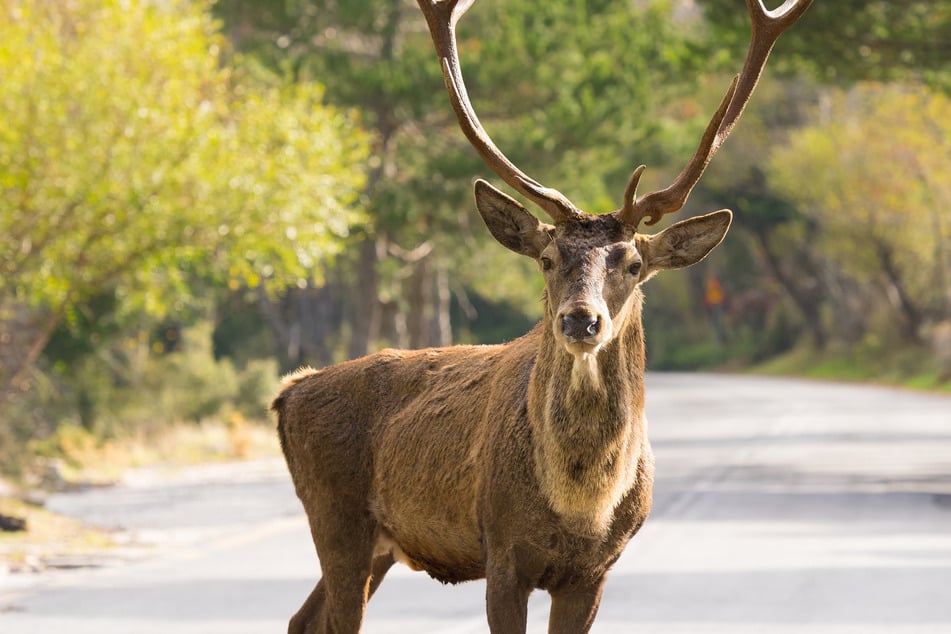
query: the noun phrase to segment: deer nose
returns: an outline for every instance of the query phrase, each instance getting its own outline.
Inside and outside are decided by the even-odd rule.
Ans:
[[[601,319],[599,315],[593,314],[586,309],[581,308],[573,310],[569,313],[562,316],[562,333],[569,339],[581,340],[598,334],[601,329]]]

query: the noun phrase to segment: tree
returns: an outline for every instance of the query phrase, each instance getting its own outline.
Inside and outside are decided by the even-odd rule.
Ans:
[[[808,68],[820,80],[844,83],[866,80],[889,81],[920,81],[944,92],[951,91],[951,49],[946,35],[951,31],[951,3],[922,0],[836,0],[832,2],[817,1],[811,6],[799,25],[782,38],[778,57],[784,60],[773,66]],[[716,34],[715,40],[729,44],[726,50],[733,50],[740,40],[745,40],[748,27],[734,8],[737,0],[698,0]]]
[[[204,279],[233,286],[283,285],[320,274],[319,265],[335,254],[355,221],[367,141],[346,112],[323,105],[321,88],[313,83],[288,84],[248,72],[222,55],[226,46],[204,4],[177,0],[167,2],[78,0],[70,3],[24,3],[5,1],[0,6],[0,148],[0,335],[6,345],[0,359],[0,401],[28,385],[31,368],[56,327],[76,305],[105,290],[116,294],[129,311],[134,305],[158,315],[183,306],[190,296],[188,282]]]
[[[359,109],[374,135],[374,156],[365,193],[373,223],[338,274],[350,292],[351,357],[368,352],[382,337],[397,345],[432,345],[446,343],[446,320],[452,294],[464,303],[462,288],[488,297],[503,295],[537,317],[539,286],[531,265],[502,258],[472,211],[471,179],[489,173],[458,130],[443,89],[443,81],[422,16],[413,0],[307,1],[291,3],[247,0],[224,0],[216,6],[234,40],[249,55],[298,79],[320,78],[332,102]],[[622,3],[605,1],[540,3],[480,0],[459,25],[462,61],[472,97],[486,127],[506,153],[533,177],[563,190],[579,205],[600,213],[618,207],[626,179],[637,162],[660,163],[669,156],[690,157],[696,137],[670,130],[704,116],[685,95],[693,85],[671,79],[700,63],[690,32],[676,32],[670,2]],[[663,173],[657,168],[644,181]]]
[[[812,81],[800,79],[779,79],[767,77],[759,85],[755,99],[745,113],[741,127],[711,166],[698,188],[698,195],[728,206],[734,211],[734,233],[725,246],[725,252],[734,253],[748,247],[752,262],[743,262],[729,275],[739,306],[729,312],[736,315],[761,312],[753,309],[743,310],[742,306],[749,303],[763,307],[765,295],[780,295],[787,298],[801,318],[797,321],[808,334],[813,348],[819,351],[826,346],[829,336],[822,314],[827,302],[828,291],[820,269],[815,234],[820,227],[770,184],[765,174],[765,160],[774,148],[785,143],[789,131],[807,124],[821,88]],[[761,323],[758,327],[755,356],[761,359],[776,351]],[[769,301],[765,307],[769,313],[777,313],[776,301]],[[779,338],[788,345],[792,337],[787,333]]]
[[[881,291],[870,295],[865,314],[874,314],[886,305],[897,319],[898,330],[905,341],[919,342],[924,324],[948,318],[951,295],[948,248],[951,230],[945,211],[951,201],[951,190],[946,177],[951,170],[951,99],[918,85],[861,84],[848,91],[834,93],[815,118],[812,124],[792,134],[788,144],[774,151],[767,170],[772,186],[798,205],[798,209],[823,229],[814,237],[821,242],[825,258],[841,271],[864,286],[873,285]],[[878,331],[886,337],[896,319],[890,318]]]

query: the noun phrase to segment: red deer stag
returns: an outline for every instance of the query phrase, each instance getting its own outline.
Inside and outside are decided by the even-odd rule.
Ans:
[[[544,319],[527,334],[507,344],[406,351],[389,350],[320,370],[306,369],[291,375],[273,405],[289,470],[308,517],[323,576],[290,623],[290,632],[359,632],[367,601],[396,560],[448,584],[486,578],[488,623],[492,632],[525,632],[528,596],[533,589],[545,589],[552,597],[549,632],[586,632],[595,618],[606,574],[649,514],[654,466],[644,418],[644,353],[640,285],[660,270],[685,267],[700,261],[725,237],[732,215],[726,209],[678,222],[653,235],[637,233],[642,218],[651,224],[680,208],[746,105],[777,37],[803,14],[812,0],[790,0],[770,11],[758,0],[746,0],[753,24],[748,57],[707,128],[695,154],[670,187],[636,199],[641,166],[631,175],[620,210],[599,216],[580,211],[559,191],[541,186],[509,162],[484,131],[467,97],[457,55],[454,26],[473,0],[417,0],[428,23],[458,121],[471,143],[501,180],[541,207],[555,223],[542,223],[517,202],[481,180],[475,183],[475,203],[492,235],[505,247],[537,260],[546,283]]]

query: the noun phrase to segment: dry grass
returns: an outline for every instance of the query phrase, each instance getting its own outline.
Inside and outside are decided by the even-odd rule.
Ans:
[[[233,414],[225,421],[206,421],[200,424],[182,423],[126,437],[104,441],[77,427],[63,427],[37,452],[47,457],[48,471],[45,484],[54,488],[67,487],[78,484],[106,484],[118,481],[123,473],[129,469],[160,464],[178,466],[269,457],[279,455],[279,444],[272,424],[248,422],[238,414]]]

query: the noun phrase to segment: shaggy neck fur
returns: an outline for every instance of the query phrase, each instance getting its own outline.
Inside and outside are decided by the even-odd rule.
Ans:
[[[597,355],[593,353],[585,353],[583,354],[575,355],[571,373],[571,390],[574,392],[580,392],[591,391],[599,393],[604,393],[604,386],[600,372]]]
[[[641,295],[637,290],[622,330],[596,354],[587,359],[573,356],[556,341],[549,323],[543,323],[541,330],[543,339],[532,375],[529,396],[529,413],[535,433],[535,466],[542,488],[552,507],[572,531],[585,535],[602,536],[607,532],[617,504],[636,482],[638,460],[646,441],[643,417],[644,373],[644,347],[641,323]]]

